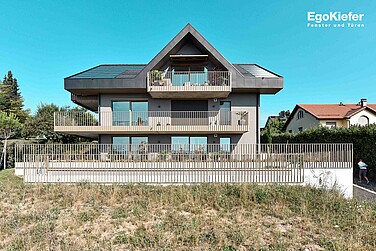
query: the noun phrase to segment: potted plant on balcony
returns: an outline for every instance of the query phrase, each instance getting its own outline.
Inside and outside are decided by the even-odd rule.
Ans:
[[[159,153],[158,160],[161,161],[167,161],[171,160],[171,153],[167,150],[163,150]]]
[[[246,111],[242,111],[235,113],[240,116],[240,119],[238,121],[238,125],[246,125],[246,121],[245,117],[247,116],[248,112]]]
[[[141,117],[138,117],[138,118],[137,122],[138,126],[142,126],[143,125],[143,121]]]
[[[153,84],[154,85],[160,85],[162,81],[162,78],[163,72],[158,70],[152,70],[150,73],[150,77]]]

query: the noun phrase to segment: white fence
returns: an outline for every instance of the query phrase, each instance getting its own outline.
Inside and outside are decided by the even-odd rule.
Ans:
[[[290,144],[256,145],[220,145],[216,144],[200,145],[153,145],[149,144],[127,145],[81,144],[48,144],[42,145],[34,144],[32,145],[16,145],[15,153],[16,161],[16,170],[23,170],[24,182],[63,183],[90,182],[97,183],[191,183],[216,182],[245,183],[255,182],[260,183],[303,183],[305,178],[304,170],[327,170],[346,169],[351,171],[353,163],[352,150],[352,144]]]

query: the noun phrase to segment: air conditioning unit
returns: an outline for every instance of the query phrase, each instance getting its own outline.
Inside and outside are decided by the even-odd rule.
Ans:
[[[214,97],[213,102],[217,102],[218,101],[216,97],[215,99]]]

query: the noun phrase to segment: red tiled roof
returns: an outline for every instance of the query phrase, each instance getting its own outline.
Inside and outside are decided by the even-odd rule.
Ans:
[[[319,119],[343,119],[352,117],[352,116],[361,111],[368,108],[376,113],[376,104],[367,104],[366,106],[362,107],[358,105],[354,104],[345,104],[341,105],[337,104],[298,104],[297,106],[312,114],[314,116]]]

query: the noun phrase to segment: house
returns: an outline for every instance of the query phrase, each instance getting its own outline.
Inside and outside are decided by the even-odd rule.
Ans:
[[[275,94],[283,88],[283,77],[256,64],[233,64],[228,61],[191,25],[187,24],[148,64],[111,64],[100,65],[63,79],[65,89],[70,92],[73,102],[92,111],[94,114],[61,112],[55,114],[55,131],[97,139],[99,144],[128,145],[150,144],[195,145],[218,144],[226,145],[235,144],[258,144],[259,140],[260,94]]]
[[[296,105],[285,125],[284,128],[287,132],[293,132],[291,133],[301,132],[307,129],[320,126],[335,127],[349,127],[353,125],[366,125],[376,123],[376,104],[368,104],[366,99],[361,99],[358,104],[345,104],[341,103],[337,104],[300,104]]]
[[[231,64],[197,31],[188,23],[148,64],[100,65],[64,79],[65,89],[70,92],[73,102],[92,112],[56,112],[54,119],[54,131],[97,139],[97,144],[20,144],[15,147],[15,173],[24,177],[26,183],[74,183],[81,182],[126,184],[130,183],[169,184],[215,182],[246,183],[292,183],[318,185],[322,173],[329,173],[330,180],[344,186],[348,197],[352,197],[352,144],[328,145],[325,149],[311,144],[299,145],[289,144],[265,145],[259,144],[260,94],[275,94],[283,88],[283,77],[255,64]],[[306,162],[302,165],[302,155]]]

